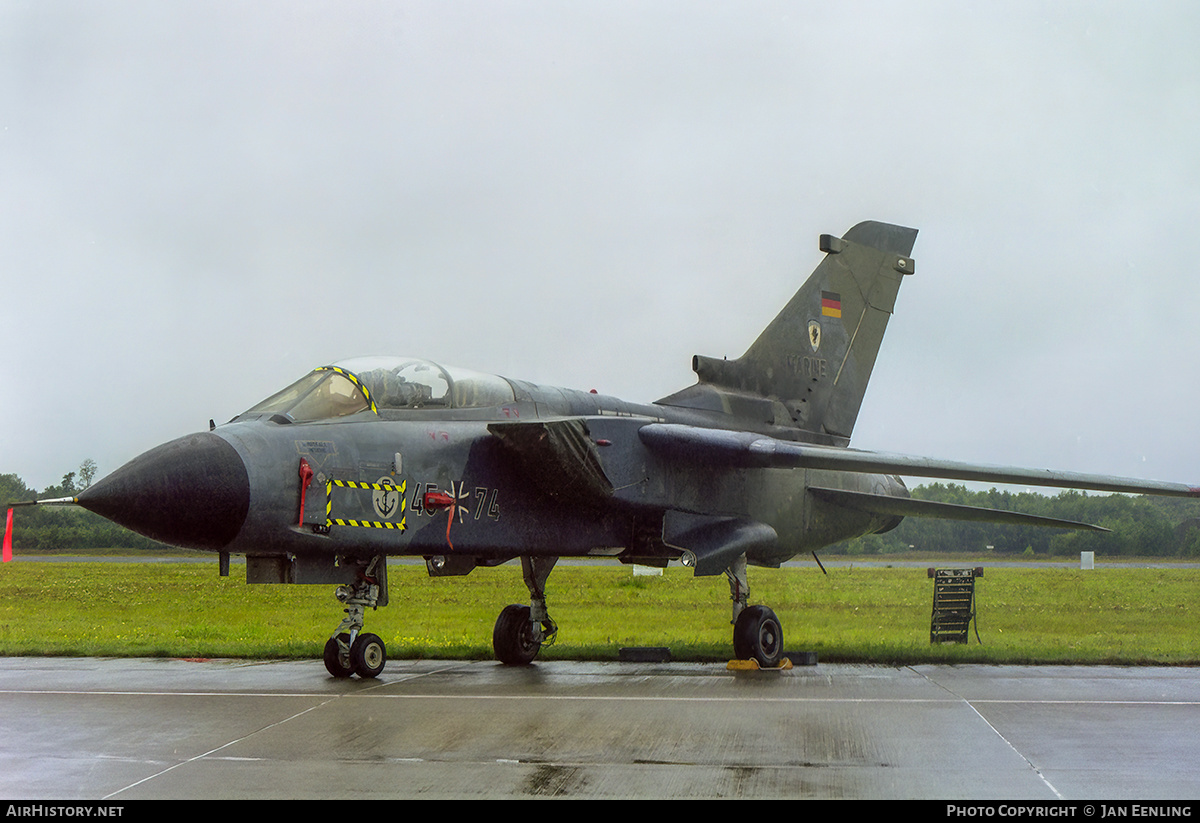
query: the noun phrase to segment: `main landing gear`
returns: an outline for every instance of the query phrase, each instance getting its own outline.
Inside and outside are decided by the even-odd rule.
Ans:
[[[531,605],[512,604],[504,608],[496,621],[493,633],[493,646],[496,658],[505,665],[528,665],[536,658],[542,646],[553,644],[558,627],[548,615],[544,587],[558,557],[525,557],[521,559],[524,580],[530,595]],[[740,660],[753,660],[763,669],[778,669],[783,661],[783,634],[780,622],[774,612],[764,605],[748,606],[747,562],[743,554],[725,572],[729,581],[733,606],[733,641],[735,657]]]
[[[552,645],[557,633],[557,626],[548,614],[545,596],[545,584],[552,569],[557,561],[558,557],[533,557],[523,556],[521,560],[524,580],[529,591],[531,604],[527,606],[516,604],[505,607],[497,619],[493,633],[493,645],[496,658],[505,665],[528,665],[534,660],[543,645]]]
[[[359,570],[358,578],[354,584],[337,586],[335,597],[346,606],[346,616],[326,643],[324,650],[324,663],[329,673],[336,678],[346,678],[356,673],[363,678],[375,678],[383,671],[386,661],[386,650],[384,642],[375,634],[362,632],[365,608],[377,606],[380,595],[380,587],[374,575],[376,564],[383,561],[377,556],[365,568]]]
[[[779,668],[783,658],[783,636],[780,622],[771,609],[763,605],[748,606],[749,592],[746,571],[747,565],[745,555],[741,555],[725,572],[728,577],[733,605],[733,641],[735,658],[739,660],[755,660],[760,668]]]

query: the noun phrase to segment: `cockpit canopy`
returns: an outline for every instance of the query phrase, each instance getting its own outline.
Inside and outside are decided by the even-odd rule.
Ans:
[[[454,409],[497,406],[515,401],[512,386],[503,378],[454,367],[442,366],[431,361],[405,357],[370,357],[350,360],[318,369],[250,409],[246,414],[283,414],[295,422],[308,422],[341,417],[369,410],[378,413],[391,410]]]

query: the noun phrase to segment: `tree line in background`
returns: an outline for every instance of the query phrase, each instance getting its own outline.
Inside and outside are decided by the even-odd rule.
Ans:
[[[1083,551],[1093,551],[1098,556],[1139,556],[1200,558],[1200,501],[1180,498],[1093,494],[1066,490],[1052,497],[1034,492],[972,491],[962,485],[935,483],[911,489],[916,498],[963,505],[1005,510],[1100,525],[1111,531],[1105,533],[906,517],[897,528],[883,534],[870,535],[826,548],[824,554],[881,555],[914,552],[923,554],[986,553],[1027,556],[1076,556]],[[136,534],[79,507],[22,507],[15,518],[13,534],[14,551],[47,551],[110,548],[153,550],[163,548],[162,544]],[[76,471],[65,474],[61,483],[37,493],[14,474],[0,474],[0,504],[26,500],[74,496],[93,482],[98,467],[89,458]]]
[[[962,485],[935,483],[911,489],[913,498],[1051,517],[1102,526],[1110,532],[1063,530],[1032,526],[967,522],[926,518],[905,518],[895,530],[848,541],[825,551],[832,553],[863,554],[885,554],[905,552],[978,554],[988,552],[1005,555],[1077,557],[1080,552],[1091,551],[1098,556],[1139,556],[1200,558],[1200,500],[1183,498],[1089,493],[1068,489],[1052,496],[1031,492],[971,491]]]

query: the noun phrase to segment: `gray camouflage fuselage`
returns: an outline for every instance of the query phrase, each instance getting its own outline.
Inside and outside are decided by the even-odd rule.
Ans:
[[[555,556],[615,556],[627,562],[662,564],[681,555],[674,536],[705,523],[741,519],[768,524],[778,537],[746,546],[750,563],[773,567],[797,554],[895,524],[898,517],[849,511],[806,494],[808,485],[903,496],[901,481],[891,476],[781,468],[730,468],[696,459],[666,459],[645,446],[637,434],[644,425],[667,422],[708,428],[732,422],[727,414],[649,404],[630,404],[611,397],[511,381],[515,402],[488,409],[413,410],[384,416],[370,411],[322,422],[294,423],[265,414],[243,416],[212,431],[175,441],[185,453],[207,438],[218,438],[231,446],[245,469],[249,504],[239,528],[223,546],[191,539],[190,527],[162,529],[151,536],[179,545],[261,557],[295,555],[307,567],[316,557],[387,555],[458,556],[489,566],[523,554]],[[607,484],[573,484],[559,461],[521,460],[525,446],[509,447],[504,438],[505,425],[564,424],[569,421],[584,428],[583,449],[595,460]],[[206,503],[203,474],[191,477],[192,460],[177,460],[154,506],[204,511]],[[770,436],[776,427],[742,419],[740,429]],[[314,475],[305,489],[296,467],[303,458]],[[429,505],[428,495],[449,495],[451,505]],[[121,472],[141,473],[136,460]],[[106,490],[99,486],[91,493],[98,500]]]

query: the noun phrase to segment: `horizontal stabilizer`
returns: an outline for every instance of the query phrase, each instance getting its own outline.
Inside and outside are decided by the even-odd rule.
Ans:
[[[662,455],[745,468],[798,468],[901,475],[906,476],[1091,490],[1095,491],[1187,497],[1200,497],[1200,487],[1177,483],[1101,475],[969,463],[804,444],[776,439],[756,433],[702,428],[678,424],[654,423],[641,428],[638,435],[648,448]]]
[[[1110,529],[1085,523],[1022,513],[924,500],[816,487],[810,487],[809,492],[823,501],[849,509],[874,514],[920,517],[1016,525],[1027,525],[1089,531],[1106,532]]]

